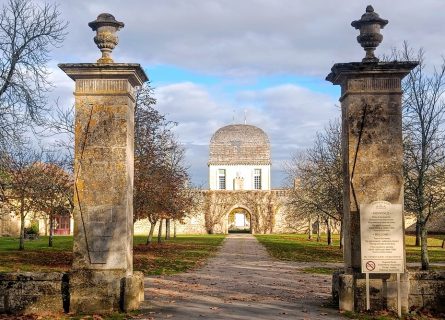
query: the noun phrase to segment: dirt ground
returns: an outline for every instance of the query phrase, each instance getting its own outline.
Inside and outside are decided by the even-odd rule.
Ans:
[[[251,234],[232,234],[227,237],[218,253],[202,268],[186,273],[170,276],[159,276],[147,277],[145,281],[145,300],[142,311],[144,319],[329,319],[344,319],[335,308],[330,306],[331,276],[327,275],[303,273],[302,269],[315,264],[277,261],[271,258],[265,250]]]

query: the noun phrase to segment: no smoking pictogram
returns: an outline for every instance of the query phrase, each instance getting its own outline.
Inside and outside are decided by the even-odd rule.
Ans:
[[[368,271],[373,271],[375,268],[375,262],[371,261],[367,261],[369,262],[366,262],[365,266]]]

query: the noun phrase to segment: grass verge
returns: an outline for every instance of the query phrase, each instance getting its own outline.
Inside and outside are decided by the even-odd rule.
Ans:
[[[334,241],[332,246],[327,246],[323,237],[320,242],[317,242],[314,236],[312,240],[308,240],[306,234],[275,234],[273,235],[255,235],[259,242],[264,245],[269,253],[274,257],[281,260],[291,261],[312,262],[342,262],[343,260],[342,252],[339,248],[339,240],[337,235],[334,236]]]
[[[155,243],[147,246],[145,243],[146,238],[143,236],[135,236],[134,241],[134,270],[139,271],[143,271],[145,275],[162,274],[171,274],[185,271],[200,265],[210,256],[212,255],[221,244],[224,239],[225,235],[184,235],[170,240],[164,241],[160,244]],[[53,248],[47,247],[48,237],[41,237],[37,240],[30,240],[25,242],[25,250],[21,251],[18,250],[18,238],[0,237],[0,272],[37,271],[41,272],[62,271],[69,271],[72,261],[72,252],[73,240],[72,236],[58,236],[54,238]]]
[[[311,241],[307,239],[307,234],[275,234],[273,235],[255,235],[259,242],[263,244],[271,255],[277,259],[289,261],[314,262],[328,262],[339,263],[343,262],[343,258],[342,251],[339,247],[339,239],[338,235],[333,235],[333,245],[328,247],[324,234],[319,243],[314,236]],[[429,258],[431,263],[445,263],[445,250],[441,246],[444,235],[430,235],[428,241]],[[406,250],[407,262],[420,262],[420,247],[414,246],[415,241],[415,237],[411,235],[407,235],[405,239],[406,243]]]
[[[135,238],[134,251],[134,266],[135,270],[142,271],[146,275],[150,275],[171,274],[183,272],[201,265],[211,256],[217,251],[217,247],[221,245],[226,235],[196,235],[179,236],[175,239],[165,241],[160,244],[155,243],[149,245],[145,245],[145,238]]]
[[[302,269],[302,271],[306,273],[323,274],[328,275],[332,275],[335,270],[338,270],[334,268],[318,267],[307,267]]]

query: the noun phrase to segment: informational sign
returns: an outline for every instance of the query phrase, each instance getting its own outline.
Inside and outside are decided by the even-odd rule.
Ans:
[[[361,250],[362,273],[404,273],[405,269],[404,242],[403,215],[402,204],[392,204],[386,201],[376,201],[369,204],[364,204],[360,205]]]

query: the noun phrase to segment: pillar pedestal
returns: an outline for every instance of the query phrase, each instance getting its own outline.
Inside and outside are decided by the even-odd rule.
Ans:
[[[122,310],[126,311],[137,308],[143,297],[143,277],[141,273],[133,273],[133,193],[134,159],[134,123],[135,87],[140,86],[148,79],[139,64],[104,63],[85,63],[83,64],[62,64],[58,66],[75,82],[75,165],[74,174],[75,190],[73,267],[70,273],[70,312],[79,313],[102,313]]]

